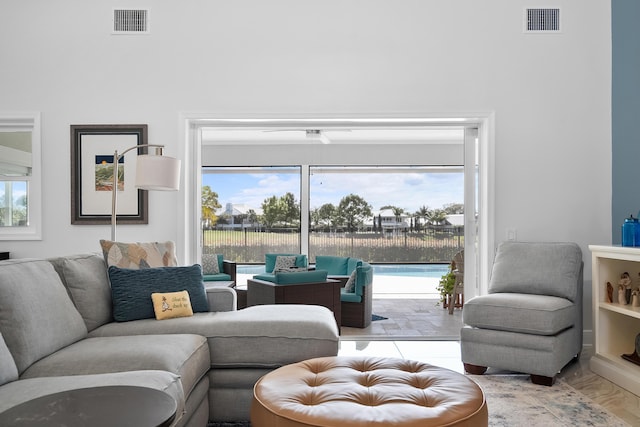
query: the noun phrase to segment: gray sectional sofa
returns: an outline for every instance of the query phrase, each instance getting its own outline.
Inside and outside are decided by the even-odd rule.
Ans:
[[[177,399],[178,409],[174,426],[206,426],[208,421],[229,421],[248,420],[253,385],[262,375],[279,366],[315,357],[337,355],[339,340],[338,329],[331,311],[323,307],[297,305],[257,306],[235,311],[235,291],[225,287],[207,287],[206,295],[210,311],[196,313],[192,316],[163,320],[145,319],[122,322],[114,322],[110,286],[105,259],[97,254],[83,254],[50,259],[21,259],[0,261],[0,412],[28,400],[59,391],[103,385],[138,385],[162,390]]]

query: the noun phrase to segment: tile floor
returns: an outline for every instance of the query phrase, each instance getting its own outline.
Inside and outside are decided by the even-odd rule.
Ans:
[[[459,331],[462,324],[462,312],[457,308],[452,316],[437,303],[437,299],[408,299],[380,298],[373,301],[373,312],[389,319],[374,321],[368,328],[362,329],[342,327],[339,355],[359,355],[393,357],[416,360],[450,369],[457,372],[465,373],[460,357]],[[600,404],[612,413],[634,426],[640,426],[640,398],[592,372],[589,368],[589,360],[593,349],[589,346],[584,348],[580,360],[567,366],[559,376],[585,396]],[[490,368],[485,375],[497,375],[507,373]]]

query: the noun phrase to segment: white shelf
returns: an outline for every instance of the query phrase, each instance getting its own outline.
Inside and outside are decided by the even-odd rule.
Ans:
[[[599,302],[599,308],[602,310],[607,310],[618,313],[635,318],[640,319],[640,307],[633,307],[630,305],[624,305],[617,303]]]
[[[635,394],[640,396],[640,366],[621,358],[622,354],[633,354],[635,345],[635,338],[640,332],[640,308],[618,303],[617,298],[617,284],[623,272],[628,272],[632,279],[632,288],[640,287],[640,248],[634,248],[614,246],[601,246],[589,245],[592,255],[592,286],[595,352],[590,362],[591,370]],[[609,281],[614,287],[613,304],[606,301],[606,285]]]

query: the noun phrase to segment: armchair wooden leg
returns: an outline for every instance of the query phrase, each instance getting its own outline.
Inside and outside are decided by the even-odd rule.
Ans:
[[[475,365],[472,364],[464,363],[464,368],[466,372],[475,375],[481,375],[485,373],[488,367]]]
[[[553,385],[555,381],[556,376],[550,377],[544,376],[531,374],[530,377],[531,378],[531,382],[538,385],[549,386],[549,387]]]

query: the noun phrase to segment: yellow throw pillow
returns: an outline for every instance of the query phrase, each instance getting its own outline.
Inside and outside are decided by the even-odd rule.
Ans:
[[[186,290],[180,292],[160,293],[153,293],[151,294],[155,315],[157,320],[161,320],[180,317],[186,317],[193,316],[193,312],[190,301],[189,294]]]

